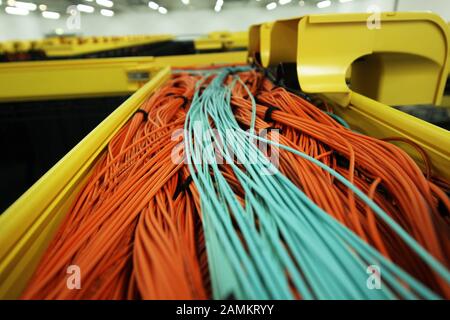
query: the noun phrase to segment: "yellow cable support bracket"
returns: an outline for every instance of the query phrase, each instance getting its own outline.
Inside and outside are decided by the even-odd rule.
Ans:
[[[195,49],[200,51],[215,50],[247,49],[248,45],[248,32],[235,32],[220,31],[216,32],[210,32],[207,36],[194,39],[194,43]]]
[[[450,180],[450,133],[446,130],[389,107],[386,105],[431,104],[441,104],[449,67],[449,33],[447,24],[437,15],[427,12],[402,13],[387,13],[379,14],[378,26],[369,25],[373,16],[369,14],[337,14],[313,15],[255,25],[250,28],[249,53],[249,60],[257,59],[265,67],[276,66],[280,63],[296,63],[298,81],[302,90],[307,93],[324,95],[335,104],[335,112],[356,129],[377,138],[394,137],[403,137],[415,142],[425,150],[431,159],[434,173]],[[421,158],[412,147],[402,143],[398,145],[406,150],[418,163],[423,165]],[[350,88],[346,79],[350,77]]]

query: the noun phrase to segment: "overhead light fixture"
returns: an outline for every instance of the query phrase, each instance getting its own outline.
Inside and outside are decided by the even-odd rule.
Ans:
[[[96,3],[101,6],[104,6],[109,8],[113,7],[114,4],[113,1],[107,0],[96,0]]]
[[[300,7],[301,6],[304,6],[305,5],[305,1],[301,0],[299,2]]]
[[[101,9],[100,12],[103,16],[110,17],[114,16],[114,11],[107,9]]]
[[[46,11],[47,9],[47,5],[43,4],[39,5],[39,10],[42,11]]]
[[[276,2],[272,2],[266,5],[266,7],[267,10],[272,10],[276,8],[277,7],[277,3]]]
[[[285,5],[286,4],[291,3],[292,0],[279,0],[279,4],[281,5]]]
[[[6,6],[5,11],[7,14],[16,15],[28,15],[29,13],[29,11],[25,9],[21,8],[13,7],[7,7]]]
[[[47,11],[43,11],[42,14],[43,17],[47,19],[53,19],[55,20],[60,18],[60,14],[57,12]]]
[[[353,1],[351,0],[339,0],[340,3],[347,3]]]
[[[156,10],[160,7],[159,6],[156,2],[152,1],[151,0],[148,4],[149,8],[154,9],[152,10]]]
[[[185,5],[189,5],[190,4],[190,0],[181,0],[181,2]]]
[[[35,11],[37,9],[37,5],[33,3],[28,2],[14,1],[14,6],[17,8],[24,9],[30,11]]]
[[[167,14],[168,10],[164,7],[160,6],[158,9],[158,12],[162,14]]]
[[[15,6],[15,0],[7,0],[7,5],[10,6]]]
[[[329,7],[331,5],[331,1],[329,0],[324,0],[326,1],[321,1],[317,3],[317,7],[321,9],[324,8]]]
[[[77,10],[81,12],[89,13],[93,13],[95,9],[93,9],[95,8],[89,5],[79,4],[77,6]]]
[[[220,12],[224,3],[224,1],[222,0],[217,0],[215,5],[214,9],[216,12]]]

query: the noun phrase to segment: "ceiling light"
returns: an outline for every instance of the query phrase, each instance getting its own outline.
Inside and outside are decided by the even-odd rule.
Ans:
[[[159,6],[156,2],[152,1],[151,0],[148,4],[148,5],[151,9],[156,10],[160,7]]]
[[[289,3],[293,0],[279,0],[279,4],[282,5],[284,5]]]
[[[107,9],[101,9],[100,13],[104,16],[109,17],[115,16],[114,15],[114,11]]]
[[[77,10],[81,12],[89,13],[93,13],[94,11],[94,7],[90,6],[91,5],[78,4],[77,6]]]
[[[37,9],[37,5],[33,3],[28,2],[14,1],[14,6],[17,8],[24,9],[30,11],[35,11]]]
[[[104,6],[109,8],[113,7],[114,3],[112,1],[108,0],[96,0],[96,3],[101,6]]]
[[[299,5],[302,6],[306,5],[305,4],[305,1],[301,0],[300,2],[299,0]]]
[[[6,13],[14,15],[28,15],[29,13],[29,11],[25,9],[21,8],[13,7],[6,7],[5,10]]]
[[[190,4],[190,0],[181,0],[181,2],[185,5],[189,5]]]
[[[339,0],[340,3],[347,3],[353,1],[351,0]]]
[[[39,5],[39,10],[44,11],[48,10],[47,9],[47,5],[44,4],[40,4],[42,5]]]
[[[167,10],[165,7],[161,7],[161,5],[158,9],[159,13],[163,14],[167,14],[168,11]]]
[[[8,6],[15,6],[15,0],[8,0],[7,3]]]
[[[272,10],[276,8],[277,7],[277,3],[276,2],[272,2],[266,5],[266,7],[267,10]]]
[[[43,11],[42,14],[43,17],[49,19],[58,19],[60,18],[60,14],[57,12],[47,11]]]
[[[329,7],[331,5],[331,1],[329,0],[324,0],[326,1],[321,1],[317,3],[317,7],[321,9],[324,8]]]
[[[214,9],[216,12],[220,12],[222,8],[224,2],[222,1],[224,0],[217,0],[215,5]]]

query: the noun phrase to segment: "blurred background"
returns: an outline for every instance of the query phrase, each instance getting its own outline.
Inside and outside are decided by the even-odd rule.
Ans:
[[[364,12],[377,10],[386,11],[404,11],[427,10],[439,13],[446,21],[450,20],[450,0],[294,0],[153,0],[40,0],[26,1],[0,0],[0,41],[6,40],[33,39],[57,34],[95,35],[170,34],[187,37],[219,30],[236,31],[246,30],[251,24],[312,13],[325,13]],[[71,6],[75,6],[80,13],[78,25],[68,22]]]

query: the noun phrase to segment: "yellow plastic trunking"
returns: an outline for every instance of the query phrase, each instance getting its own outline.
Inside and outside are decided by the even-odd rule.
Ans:
[[[45,52],[48,57],[56,58],[76,56],[87,54],[92,54],[104,51],[121,49],[126,48],[150,44],[174,39],[174,36],[168,35],[153,35],[151,36],[131,36],[109,37],[105,36],[99,37],[79,37],[71,36],[53,37],[48,39],[42,40],[9,41],[0,43],[0,54],[5,53],[14,53],[27,52],[30,50],[40,50]]]
[[[242,64],[246,62],[247,52],[231,52],[227,53],[217,53],[179,56],[118,58],[30,62],[0,63],[0,102],[13,101],[40,100],[67,99],[85,97],[101,97],[132,94],[151,78],[154,70],[167,65],[177,67],[195,65],[206,65],[226,63]]]
[[[90,171],[97,157],[114,135],[125,123],[144,100],[169,78],[170,70],[168,66],[155,73],[150,81],[146,84],[118,108],[40,179],[11,206],[0,217],[0,299],[17,298],[20,294],[34,270],[42,254],[67,211],[77,192]]]
[[[248,48],[248,32],[231,32],[223,31],[221,32],[214,32],[210,33],[205,37],[201,37],[194,40],[195,50],[218,50],[225,49]]]
[[[316,15],[255,25],[250,28],[249,51],[249,59],[255,59],[259,56],[263,67],[275,66],[282,62],[296,63],[298,80],[303,91],[313,94],[320,94],[334,102],[335,112],[348,122],[353,129],[377,138],[396,137],[407,138],[421,146],[430,157],[434,174],[450,179],[450,133],[446,130],[389,107],[385,104],[399,105],[416,104],[434,104],[438,105],[441,101],[449,68],[449,34],[447,25],[439,16],[429,13],[382,13],[380,17],[380,29],[372,29],[367,26],[372,16],[367,14]],[[398,145],[408,152],[419,164],[423,165],[422,159],[412,147],[404,143]],[[351,66],[351,89],[346,82],[346,76]]]
[[[87,54],[94,54],[100,52],[127,48],[151,44],[174,39],[174,37],[170,35],[155,35],[153,36],[139,36],[117,37],[85,37],[63,38],[58,42],[53,41],[49,42],[44,41],[41,47],[48,57],[64,57],[77,56]]]

